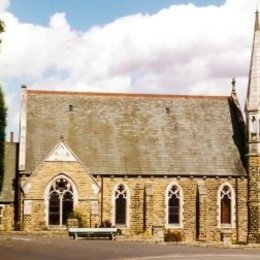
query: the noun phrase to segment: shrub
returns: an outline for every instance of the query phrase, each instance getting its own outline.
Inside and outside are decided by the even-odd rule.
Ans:
[[[110,221],[110,220],[107,219],[105,220],[101,223],[100,227],[105,227],[110,228],[112,225]]]
[[[74,218],[78,219],[79,227],[86,227],[87,225],[87,223],[83,214],[79,211],[76,210],[72,212],[70,216],[70,218]]]
[[[177,242],[182,241],[182,236],[181,232],[177,231],[175,231],[167,230],[164,235],[164,241],[167,242]]]

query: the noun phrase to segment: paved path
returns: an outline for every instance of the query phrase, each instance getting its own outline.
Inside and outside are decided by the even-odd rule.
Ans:
[[[136,258],[122,258],[125,260],[167,260],[171,259],[176,260],[189,260],[193,259],[200,260],[208,259],[213,260],[227,260],[225,259],[232,260],[241,260],[260,259],[260,256],[258,255],[246,254],[210,254],[207,253],[203,254],[193,254],[188,256],[184,254],[177,254],[167,255],[157,256],[153,257],[153,256],[144,257]]]
[[[36,236],[27,235],[29,236],[0,236],[0,259],[15,260],[43,260],[50,259],[75,260],[80,259],[89,260],[87,259],[96,260],[167,260],[171,259],[176,260],[202,260],[206,259],[213,260],[249,260],[260,259],[260,249],[228,249],[208,247],[177,246],[175,245],[163,245],[141,242],[130,242],[103,240],[71,240],[68,238]]]

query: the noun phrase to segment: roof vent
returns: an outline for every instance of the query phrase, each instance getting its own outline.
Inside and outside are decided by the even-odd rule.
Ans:
[[[165,107],[166,114],[170,114],[170,108],[169,107]]]
[[[74,109],[73,105],[70,104],[69,107],[69,111],[73,111],[73,107]]]

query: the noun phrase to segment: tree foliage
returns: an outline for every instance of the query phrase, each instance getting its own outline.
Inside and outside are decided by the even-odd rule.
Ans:
[[[2,190],[3,181],[4,173],[4,155],[5,137],[6,117],[7,112],[5,104],[4,96],[2,90],[1,86],[0,89],[0,190]]]
[[[4,32],[5,30],[5,26],[4,22],[0,20],[0,33]],[[0,44],[2,42],[0,38]]]
[[[4,26],[5,28],[4,22],[0,20],[0,32],[4,32]]]
[[[3,92],[1,86],[0,89],[0,192],[2,189],[4,173],[4,159],[5,137],[6,119],[7,110],[6,109],[4,97]],[[5,27],[4,23],[0,20],[0,33],[4,32],[4,27]],[[1,44],[1,40],[0,38],[0,42]]]

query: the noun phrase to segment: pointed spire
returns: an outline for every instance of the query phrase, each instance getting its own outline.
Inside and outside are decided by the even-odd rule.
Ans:
[[[260,109],[259,107],[260,101],[260,32],[259,17],[259,13],[257,9],[255,19],[255,27],[253,45],[251,60],[249,75],[248,91],[247,96],[247,105],[246,107],[247,111],[251,111]]]

